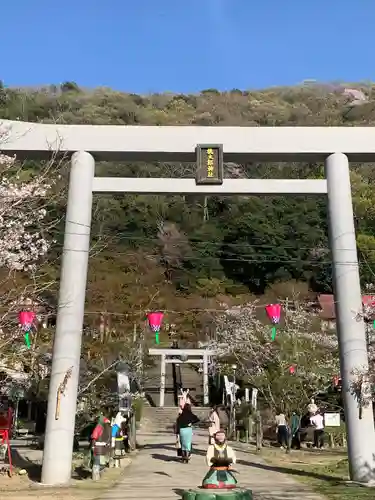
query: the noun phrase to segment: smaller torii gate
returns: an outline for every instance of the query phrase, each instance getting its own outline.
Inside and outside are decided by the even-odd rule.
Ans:
[[[206,349],[173,349],[171,348],[167,349],[149,348],[149,355],[154,356],[161,356],[160,392],[159,406],[164,407],[165,391],[166,364],[203,364],[203,404],[208,406],[209,402],[208,366],[209,357],[215,355],[215,351]]]

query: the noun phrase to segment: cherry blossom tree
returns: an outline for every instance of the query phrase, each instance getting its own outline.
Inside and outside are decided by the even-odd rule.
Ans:
[[[217,319],[216,337],[209,347],[216,349],[220,371],[227,362],[237,364],[237,374],[249,385],[257,388],[267,404],[274,409],[280,406],[287,410],[304,409],[311,397],[331,386],[333,376],[339,373],[339,364],[337,339],[335,334],[322,333],[317,313],[296,302],[283,306],[283,318],[277,330],[276,340],[271,340],[271,326],[264,315],[263,319],[260,314],[265,307],[256,303],[252,303],[228,309]]]
[[[42,335],[35,331],[31,348],[27,349],[23,341],[23,333],[18,324],[17,314],[23,306],[25,297],[33,301],[30,297],[36,298],[49,285],[38,274],[41,264],[45,262],[46,256],[54,241],[50,233],[57,223],[49,215],[47,209],[56,196],[64,196],[64,189],[59,190],[58,182],[63,164],[54,157],[51,161],[40,165],[31,170],[18,162],[16,157],[1,154],[1,146],[11,137],[12,129],[0,123],[0,282],[2,286],[2,295],[0,299],[0,371],[14,379],[14,373],[18,374],[17,378],[23,386],[28,387],[32,378],[36,382],[46,378],[49,364],[43,359],[51,349],[51,335],[46,332]]]
[[[368,299],[363,301],[363,310],[357,313],[357,318],[365,321],[368,356],[368,368],[364,367],[358,370],[354,375],[354,382],[352,387],[352,391],[356,396],[361,408],[370,404],[374,401],[375,381],[375,295],[373,294],[375,287],[373,283],[367,283],[365,286],[365,293],[372,293],[372,295],[364,295]]]
[[[47,166],[39,175],[27,180],[22,180],[22,167],[17,167],[16,158],[1,154],[1,144],[8,140],[11,133],[11,129],[0,124],[0,257],[0,267],[5,267],[11,270],[33,270],[40,258],[46,255],[51,243],[43,233],[41,224],[47,213],[45,204],[55,179],[51,174],[51,167]]]

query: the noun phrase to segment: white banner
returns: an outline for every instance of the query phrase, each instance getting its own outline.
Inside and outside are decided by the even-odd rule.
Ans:
[[[224,381],[226,394],[229,395],[231,392],[231,386],[227,376],[224,376]]]
[[[245,402],[248,403],[249,401],[249,388],[245,388]]]
[[[129,393],[130,391],[130,383],[128,374],[125,372],[118,372],[117,375],[118,392],[120,395],[125,393]]]
[[[255,410],[257,409],[257,401],[258,389],[254,388],[252,388],[251,401],[252,408]]]
[[[239,388],[239,386],[233,382],[231,382],[229,381],[227,376],[224,376],[224,381],[226,394],[230,396],[230,400],[232,404],[234,404],[236,397],[235,399],[235,395],[237,391]]]

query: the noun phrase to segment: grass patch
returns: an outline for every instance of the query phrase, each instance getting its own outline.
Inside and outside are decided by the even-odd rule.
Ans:
[[[306,451],[291,451],[290,455],[280,450],[262,450],[262,455],[268,464],[280,472],[288,474],[309,485],[312,490],[331,500],[370,500],[375,498],[375,488],[371,488],[345,483],[349,480],[348,461],[345,453],[333,450],[321,451],[312,450]]]

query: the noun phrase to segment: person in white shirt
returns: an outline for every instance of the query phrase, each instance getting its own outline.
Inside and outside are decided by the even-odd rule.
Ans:
[[[288,425],[285,414],[280,410],[279,410],[275,418],[276,427],[277,435],[277,439],[281,449],[288,448],[289,434]]]
[[[317,448],[323,448],[324,446],[324,419],[319,410],[309,419],[311,423],[314,427],[314,447]]]

